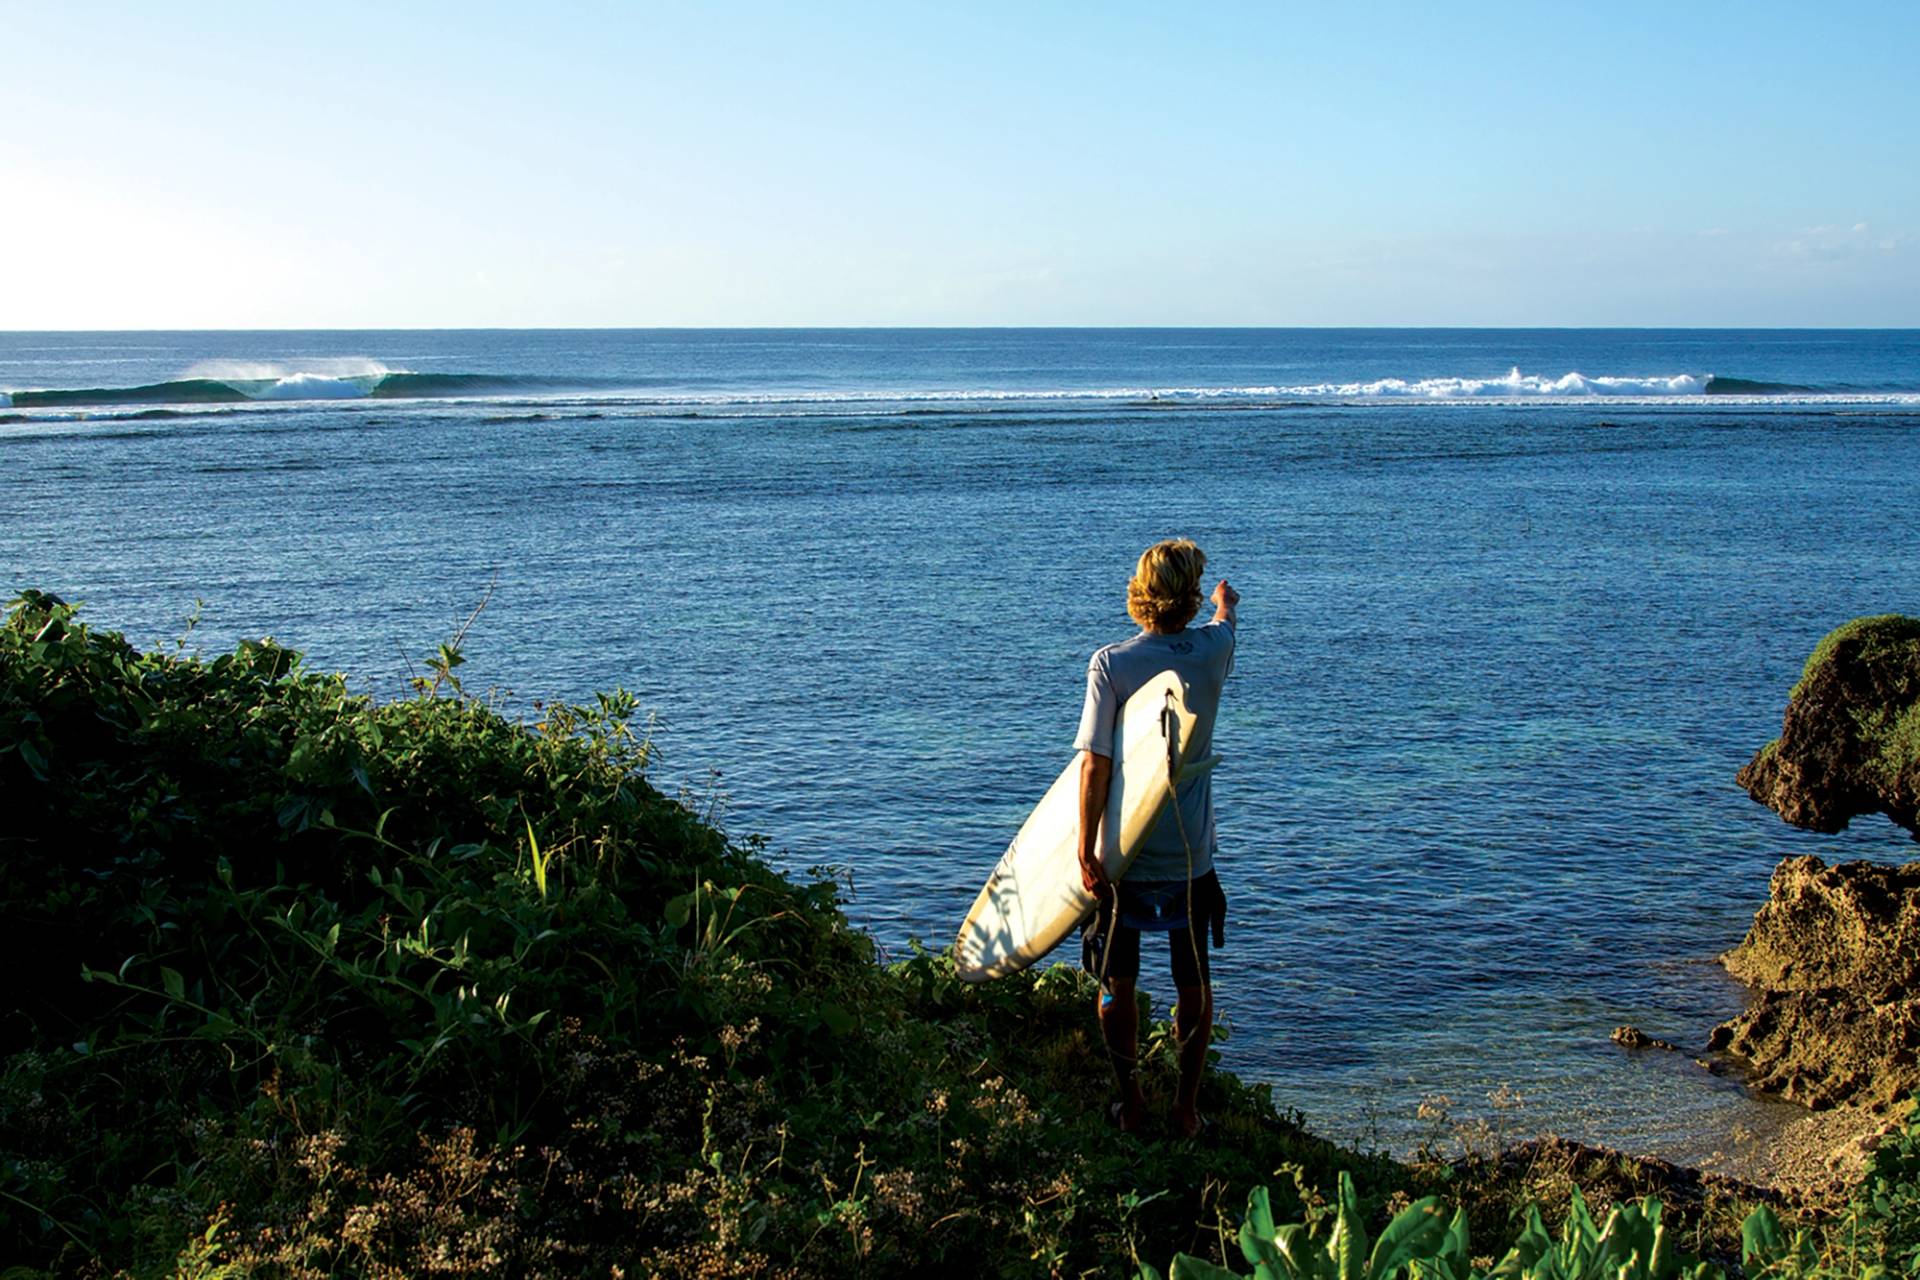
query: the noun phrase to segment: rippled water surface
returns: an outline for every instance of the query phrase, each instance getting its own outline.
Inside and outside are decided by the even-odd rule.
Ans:
[[[509,706],[625,685],[659,713],[660,776],[722,806],[731,830],[766,833],[787,866],[834,864],[852,875],[851,912],[897,953],[915,936],[943,946],[1017,823],[1067,758],[1089,651],[1126,633],[1123,581],[1140,547],[1167,534],[1193,535],[1244,594],[1241,648],[1218,726],[1221,869],[1233,906],[1218,1002],[1235,1029],[1225,1059],[1332,1134],[1404,1146],[1422,1134],[1418,1101],[1445,1094],[1457,1115],[1697,1158],[1779,1117],[1681,1057],[1624,1055],[1605,1038],[1622,1021],[1693,1047],[1742,1000],[1712,958],[1740,937],[1780,855],[1907,857],[1910,844],[1882,819],[1835,839],[1791,832],[1732,785],[1732,773],[1777,729],[1786,691],[1819,635],[1859,613],[1920,612],[1920,335],[1899,334],[995,332],[989,333],[0,335],[0,390],[109,392],[227,375],[241,392],[186,401],[106,395],[0,411],[0,588],[51,588],[142,643],[176,635],[199,597],[203,647],[270,632],[383,696],[498,583],[468,642],[470,683],[498,685]],[[1751,396],[1701,394],[1708,375],[1773,387]],[[392,371],[452,376],[407,383],[375,393]]]

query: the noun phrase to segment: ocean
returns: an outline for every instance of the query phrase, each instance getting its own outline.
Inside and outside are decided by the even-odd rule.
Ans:
[[[1920,611],[1920,331],[1091,330],[0,333],[0,589],[50,589],[141,644],[173,644],[202,600],[188,646],[211,652],[268,633],[386,698],[486,599],[466,638],[466,679],[511,714],[624,686],[654,713],[655,778],[795,872],[829,866],[847,882],[849,911],[890,955],[948,945],[980,882],[1069,753],[1090,651],[1130,633],[1123,586],[1138,551],[1161,536],[1193,536],[1243,595],[1240,648],[1217,728],[1220,866],[1232,913],[1216,969],[1224,1062],[1331,1137],[1402,1151],[1460,1125],[1509,1137],[1546,1132],[1737,1170],[1795,1113],[1677,1054],[1623,1052],[1607,1036],[1625,1022],[1694,1050],[1744,999],[1713,958],[1740,939],[1782,855],[1906,859],[1914,846],[1882,818],[1833,838],[1791,831],[1733,785],[1733,772],[1778,729],[1787,692],[1819,636],[1857,614]],[[1143,981],[1165,1008],[1165,963],[1150,949]]]

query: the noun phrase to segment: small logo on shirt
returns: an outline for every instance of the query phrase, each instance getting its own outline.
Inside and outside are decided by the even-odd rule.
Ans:
[[[1189,640],[1170,641],[1169,647],[1172,651],[1181,654],[1189,654],[1193,652],[1194,648],[1193,642]]]

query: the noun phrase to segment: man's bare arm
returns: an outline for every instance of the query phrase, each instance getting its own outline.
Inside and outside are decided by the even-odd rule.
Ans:
[[[1111,887],[1099,857],[1098,836],[1099,825],[1107,807],[1112,773],[1112,760],[1093,751],[1082,751],[1079,799],[1079,842],[1078,853],[1084,888],[1096,898],[1104,897]]]
[[[1240,600],[1240,594],[1230,586],[1226,580],[1222,579],[1216,585],[1211,595],[1211,599],[1215,607],[1215,613],[1212,621],[1225,621],[1231,626],[1237,627],[1237,605]]]

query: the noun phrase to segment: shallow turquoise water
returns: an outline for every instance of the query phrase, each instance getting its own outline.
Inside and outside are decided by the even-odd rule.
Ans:
[[[1742,999],[1711,958],[1740,937],[1781,855],[1907,857],[1913,845],[1880,818],[1836,839],[1792,832],[1738,791],[1731,775],[1777,729],[1786,691],[1819,635],[1858,613],[1920,610],[1920,335],[1589,334],[995,333],[0,335],[0,388],[113,388],[165,383],[210,360],[268,362],[267,380],[351,356],[389,369],[487,375],[437,398],[21,407],[1,421],[0,587],[46,586],[143,642],[175,635],[197,596],[209,601],[196,641],[210,648],[269,631],[383,696],[498,583],[469,640],[469,684],[497,685],[509,706],[623,684],[659,713],[660,776],[722,806],[733,831],[766,833],[785,864],[844,867],[855,890],[849,910],[895,953],[916,936],[943,946],[1017,823],[1066,759],[1090,650],[1125,633],[1123,580],[1141,545],[1172,532],[1195,536],[1244,594],[1241,649],[1219,725],[1221,870],[1234,907],[1218,1002],[1235,1029],[1225,1059],[1332,1134],[1403,1146],[1420,1135],[1419,1099],[1445,1094],[1459,1115],[1694,1158],[1779,1117],[1681,1059],[1627,1056],[1605,1040],[1621,1021],[1692,1047]],[[1818,389],[1752,397],[1648,390],[1711,374]]]

